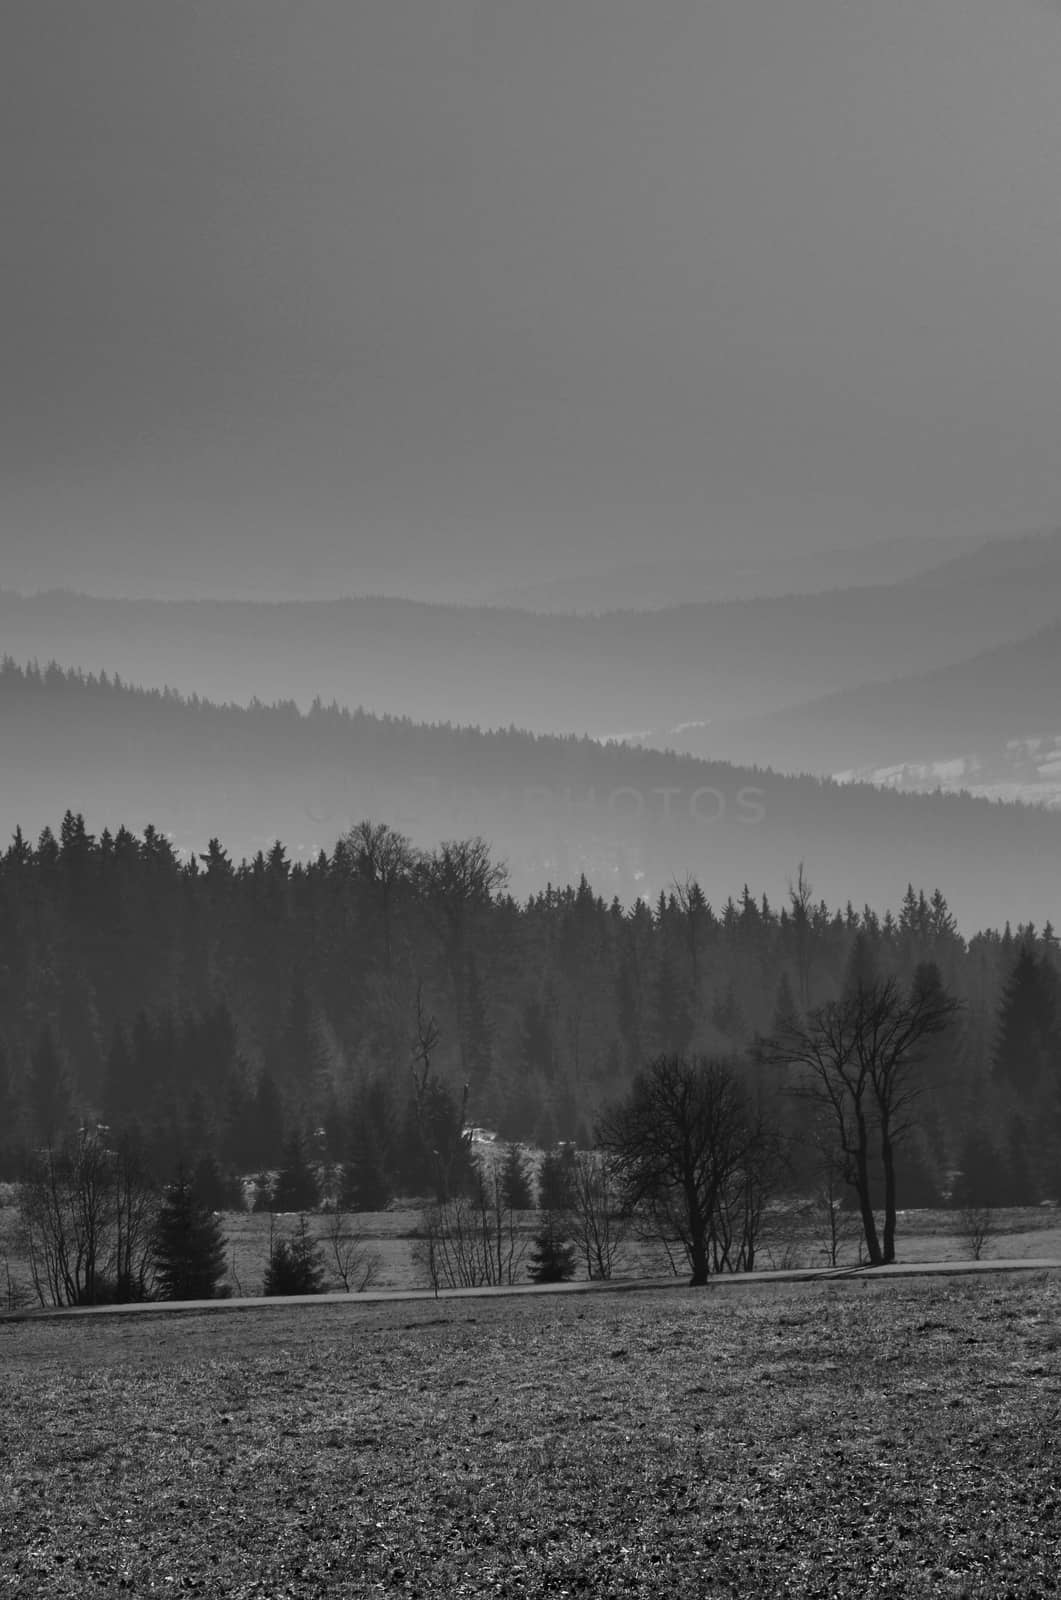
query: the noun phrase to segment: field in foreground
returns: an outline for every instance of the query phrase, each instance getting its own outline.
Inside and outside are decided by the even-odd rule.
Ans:
[[[1061,1432],[1061,1275],[786,1285],[389,1304],[359,1302],[0,1324],[0,1596],[201,1594],[220,1597],[429,1596],[1015,1596],[1058,1594],[1061,1511],[1056,1442]]]

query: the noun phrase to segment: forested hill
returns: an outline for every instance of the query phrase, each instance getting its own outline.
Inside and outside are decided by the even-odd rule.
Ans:
[[[895,906],[909,882],[941,885],[965,932],[1011,920],[1048,921],[1061,905],[1061,817],[1029,808],[995,806],[965,797],[904,795],[574,738],[536,737],[515,729],[493,733],[381,717],[318,705],[304,715],[292,704],[227,707],[70,672],[22,668],[9,661],[0,669],[0,734],[4,758],[0,827],[9,836],[18,825],[32,838],[67,806],[84,814],[91,828],[152,825],[171,837],[178,854],[198,853],[212,835],[222,836],[235,856],[250,856],[281,838],[292,859],[309,859],[362,817],[384,818],[423,846],[480,833],[509,864],[512,888],[519,897],[586,874],[599,892],[628,902],[693,873],[717,902],[753,883],[779,901],[803,861],[817,889],[829,902]]]
[[[1061,665],[1061,621],[1024,638],[981,653],[957,665],[844,690],[812,702],[729,728],[711,730],[714,749],[737,761],[760,758],[765,750],[779,769],[830,773],[860,767],[881,768],[896,762],[945,762],[964,755],[984,767],[1009,745],[1039,740],[1049,747],[1061,733],[1061,709],[1058,704],[1058,672]],[[702,730],[675,739],[676,747],[693,753],[707,734]]]
[[[800,886],[774,905],[752,892],[719,902],[691,879],[650,905],[606,901],[585,882],[516,903],[487,847],[473,838],[421,853],[384,824],[366,828],[309,865],[292,864],[281,846],[236,866],[217,839],[184,864],[155,828],[138,837],[116,826],[95,835],[70,812],[34,845],[18,836],[0,856],[0,1179],[17,1170],[19,1148],[41,1148],[101,1119],[114,1137],[133,1132],[159,1176],[209,1160],[239,1174],[277,1167],[292,1139],[311,1134],[320,1153],[354,1171],[360,1204],[375,1210],[393,1194],[423,1194],[431,1176],[430,1151],[458,1138],[463,1120],[546,1146],[559,1137],[587,1142],[596,1116],[655,1054],[708,1054],[736,1061],[790,1139],[794,1181],[813,1182],[814,1133],[772,1069],[755,1067],[754,1037],[839,994],[852,977],[874,970],[903,984],[940,985],[962,1003],[957,1022],[920,1063],[916,1137],[904,1145],[903,1205],[931,1203],[954,1166],[986,1173],[997,1192],[1024,1203],[1056,1195],[1061,1147],[1058,1119],[1059,987],[1057,938],[1049,927],[961,938],[942,894],[907,890],[895,915],[834,910]]]

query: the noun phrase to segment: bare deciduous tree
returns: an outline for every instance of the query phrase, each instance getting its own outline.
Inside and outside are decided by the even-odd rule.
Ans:
[[[325,1225],[320,1236],[327,1263],[346,1293],[360,1293],[370,1288],[377,1280],[382,1265],[380,1254],[368,1247],[348,1213],[337,1205],[325,1215]]]
[[[108,1146],[106,1128],[85,1129],[73,1140],[37,1152],[20,1187],[20,1227],[35,1291],[41,1304],[74,1305],[147,1298],[150,1289],[157,1194],[132,1145],[121,1141],[116,1149]]]
[[[737,1075],[726,1063],[710,1059],[660,1056],[636,1077],[628,1099],[604,1115],[598,1129],[598,1145],[611,1157],[628,1207],[640,1211],[659,1240],[678,1240],[688,1262],[693,1285],[706,1284],[714,1264],[734,1267],[733,1241],[721,1245],[721,1232],[728,1227],[729,1196],[755,1164],[754,1147],[763,1130]],[[745,1214],[750,1223],[756,1218],[754,1205]],[[754,1255],[754,1247],[744,1246],[745,1259]]]
[[[913,1126],[913,1109],[925,1086],[921,1070],[925,1042],[947,1028],[960,1007],[929,971],[920,972],[906,993],[894,978],[859,977],[839,999],[814,1009],[805,1020],[791,1018],[774,1037],[759,1044],[761,1058],[795,1070],[794,1091],[810,1098],[829,1117],[843,1164],[845,1180],[856,1190],[869,1264],[878,1266],[895,1260],[896,1200],[895,1149]],[[884,1175],[884,1241],[878,1234],[871,1196],[870,1161],[874,1141],[879,1149]]]
[[[962,1209],[959,1220],[960,1224],[959,1231],[966,1250],[971,1259],[978,1261],[983,1258],[989,1241],[995,1230],[994,1213],[990,1207],[970,1205]]]
[[[465,1076],[470,1076],[468,1042],[470,1000],[469,951],[473,929],[508,881],[507,865],[493,860],[488,842],[478,836],[464,840],[447,840],[418,860],[415,876],[422,908],[442,941],[452,989],[457,1027],[457,1042]]]
[[[719,1192],[711,1221],[710,1237],[713,1272],[750,1272],[754,1270],[758,1246],[763,1230],[767,1203],[773,1194],[784,1167],[780,1138],[762,1108],[749,1104],[743,1142]]]
[[[383,973],[389,978],[394,966],[394,918],[395,902],[404,884],[410,883],[422,857],[406,836],[383,823],[376,823],[366,819],[353,826],[341,839],[355,871],[364,882],[372,885],[376,896],[382,934]]]
[[[590,1280],[609,1280],[623,1256],[631,1220],[623,1211],[622,1184],[611,1157],[602,1150],[575,1151],[571,1165],[570,1180],[570,1207],[566,1215],[566,1235],[573,1243]]]
[[[814,1199],[815,1216],[819,1225],[821,1242],[828,1264],[834,1268],[840,1266],[840,1252],[845,1244],[853,1244],[861,1235],[860,1219],[844,1206],[844,1198],[849,1189],[845,1176],[845,1160],[827,1134],[827,1130],[820,1130],[817,1141],[818,1158]]]
[[[518,1215],[505,1204],[500,1169],[478,1164],[474,1186],[470,1193],[458,1193],[424,1211],[419,1255],[436,1294],[442,1289],[510,1285],[518,1281],[527,1247],[527,1237],[520,1231]]]

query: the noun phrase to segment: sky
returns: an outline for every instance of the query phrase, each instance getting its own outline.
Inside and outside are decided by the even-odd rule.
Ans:
[[[1061,525],[1061,6],[1034,0],[381,0],[36,0],[7,10],[0,78],[0,176],[6,217],[0,252],[0,587],[64,583],[111,592],[313,594],[381,588],[441,597],[615,562],[745,547],[791,552],[900,534],[1009,533]]]

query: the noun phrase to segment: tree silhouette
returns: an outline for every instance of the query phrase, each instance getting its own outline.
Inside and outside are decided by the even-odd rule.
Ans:
[[[920,971],[906,993],[894,979],[868,977],[860,962],[843,997],[812,1010],[806,1021],[792,1020],[778,1033],[758,1046],[761,1057],[795,1070],[794,1091],[805,1095],[829,1115],[845,1166],[845,1179],[856,1190],[870,1265],[888,1264],[895,1259],[896,1201],[896,1147],[913,1126],[914,1107],[926,1084],[920,1070],[924,1043],[950,1026],[959,1003],[944,991],[933,968]],[[878,1142],[884,1182],[884,1242],[878,1236],[871,1191],[871,1142]]]
[[[627,1207],[644,1209],[662,1238],[678,1238],[687,1257],[693,1285],[706,1285],[711,1268],[711,1229],[727,1187],[747,1159],[752,1132],[746,1098],[734,1074],[723,1062],[702,1058],[660,1057],[637,1075],[628,1098],[603,1116],[598,1128],[598,1145],[611,1159]]]
[[[1001,998],[994,1056],[994,1070],[997,1078],[1024,1094],[1034,1091],[1054,1066],[1061,1048],[1057,1007],[1057,978],[1052,966],[1038,957],[1028,943],[1020,949]]]
[[[547,1284],[569,1281],[574,1275],[576,1267],[575,1247],[565,1236],[562,1219],[556,1213],[548,1213],[537,1233],[531,1250],[528,1271],[531,1281],[537,1284]]]
[[[504,1203],[507,1208],[513,1211],[524,1211],[533,1209],[534,1200],[532,1183],[526,1159],[518,1144],[510,1143],[506,1148],[501,1168],[500,1178]]]
[[[174,1182],[165,1191],[157,1218],[155,1237],[156,1281],[160,1297],[167,1300],[215,1299],[226,1270],[226,1244],[220,1221],[186,1175],[181,1171]]]
[[[301,1133],[293,1132],[286,1141],[282,1162],[272,1193],[272,1210],[283,1213],[303,1212],[315,1209],[320,1203],[320,1187],[316,1170],[308,1158],[305,1141]]]
[[[300,1216],[294,1237],[274,1236],[271,1241],[269,1256],[263,1284],[263,1294],[269,1297],[318,1294],[323,1291],[325,1270],[320,1246],[310,1235],[305,1216]]]

